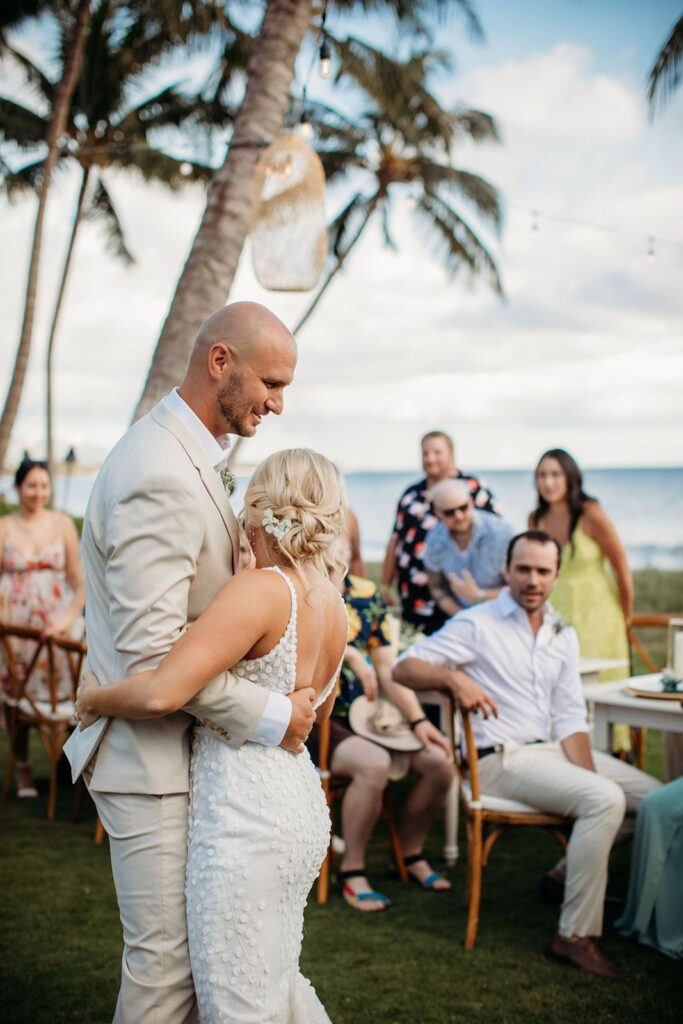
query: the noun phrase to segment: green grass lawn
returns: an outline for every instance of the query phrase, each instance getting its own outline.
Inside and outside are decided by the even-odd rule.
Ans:
[[[609,904],[604,948],[610,957],[633,974],[633,981],[623,986],[583,975],[544,958],[544,945],[556,927],[557,911],[536,901],[537,878],[554,862],[557,847],[547,834],[528,829],[503,837],[496,848],[485,877],[478,947],[464,952],[464,839],[460,837],[463,859],[450,872],[455,891],[447,895],[428,894],[399,884],[388,875],[388,841],[380,826],[369,851],[368,866],[372,880],[393,902],[386,914],[364,916],[348,908],[334,891],[326,907],[308,904],[302,968],[314,983],[335,1024],[507,1024],[553,1022],[557,1024],[636,1024],[680,1021],[681,965],[644,948],[620,940],[609,926],[617,907]],[[42,795],[36,802],[11,800],[0,808],[0,887],[3,909],[0,933],[0,1019],[15,1024],[97,1024],[111,1020],[118,984],[120,961],[120,930],[106,844],[99,848],[93,845],[94,812],[86,797],[80,823],[68,824],[71,793],[67,782],[61,788],[58,821],[46,822],[46,780],[39,748],[33,745]],[[609,891],[622,897],[627,883],[628,850],[619,850],[614,858]],[[648,750],[648,769],[658,773],[661,765],[659,736],[651,734]],[[437,864],[442,832],[438,826],[431,835],[430,852]],[[6,745],[0,743],[0,761],[4,761]]]
[[[622,941],[610,927],[619,907],[608,903],[604,944],[607,954],[634,976],[625,986],[586,976],[544,958],[543,950],[557,923],[557,909],[541,905],[536,898],[536,882],[558,855],[554,841],[544,833],[526,829],[500,839],[485,874],[478,947],[470,952],[463,951],[465,848],[461,834],[461,861],[449,872],[455,887],[449,895],[428,894],[396,882],[388,875],[388,841],[380,825],[369,850],[368,867],[372,882],[392,900],[392,908],[382,915],[363,915],[348,908],[334,891],[326,907],[311,902],[307,910],[302,966],[323,999],[334,1024],[624,1024],[667,1023],[681,1020],[681,965],[640,946]],[[9,1024],[100,1024],[111,1020],[118,986],[121,946],[120,929],[106,843],[98,848],[93,845],[94,811],[86,796],[79,824],[68,824],[71,793],[68,782],[61,785],[58,821],[46,822],[46,769],[35,737],[33,750],[41,794],[37,801],[10,800],[0,807],[0,888],[3,909],[0,933],[0,1020]],[[639,574],[638,606],[644,610],[683,609],[683,573]],[[623,848],[613,858],[609,892],[623,897],[627,885],[629,848]],[[661,744],[658,734],[648,734],[646,769],[661,777]],[[440,824],[433,830],[428,850],[437,866],[443,832]],[[5,769],[6,741],[0,734],[0,769]]]

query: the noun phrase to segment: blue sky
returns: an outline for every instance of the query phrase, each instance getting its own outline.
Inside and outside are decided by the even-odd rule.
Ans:
[[[262,425],[259,437],[247,446],[250,463],[277,447],[315,442],[345,469],[404,469],[415,462],[416,438],[427,429],[443,426],[455,435],[464,463],[472,467],[529,467],[544,448],[564,445],[585,465],[683,465],[680,410],[683,237],[683,88],[660,118],[649,121],[643,86],[653,57],[681,10],[677,3],[589,0],[480,0],[477,6],[489,42],[474,45],[457,18],[439,32],[439,42],[455,51],[457,69],[434,86],[444,103],[480,106],[499,118],[504,146],[459,145],[453,152],[454,163],[488,176],[501,190],[506,210],[504,235],[495,245],[508,297],[502,304],[483,288],[450,281],[415,226],[404,196],[396,195],[392,215],[398,253],[385,249],[378,228],[371,228],[301,334],[301,361],[285,417]],[[86,461],[99,459],[125,428],[204,204],[199,188],[179,196],[116,177],[110,181],[137,263],[128,271],[105,254],[97,228],[85,225],[79,241],[57,350],[59,444],[79,444]],[[15,442],[41,452],[44,341],[78,179],[65,175],[49,209],[44,282],[28,385]],[[28,201],[0,208],[6,241],[0,252],[0,286],[5,314],[0,385],[4,389],[18,334],[33,207]],[[247,246],[231,296],[265,302],[292,325],[308,304],[309,296],[264,292],[254,278]],[[314,72],[308,90],[314,98],[329,96],[352,109],[356,101],[339,86],[324,85]],[[333,189],[327,201],[331,213],[344,198],[344,189]],[[378,29],[356,22],[356,34],[372,38]],[[646,262],[649,235],[655,237],[656,263]],[[530,231],[532,209],[541,211],[538,233]],[[36,33],[22,40],[30,49],[42,46]],[[6,70],[5,86],[19,87]]]

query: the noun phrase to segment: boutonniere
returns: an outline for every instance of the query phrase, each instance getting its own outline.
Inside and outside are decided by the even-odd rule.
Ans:
[[[553,635],[551,639],[551,642],[571,625],[559,615],[553,620],[552,631]]]
[[[233,493],[235,486],[235,479],[233,474],[229,468],[226,467],[220,470],[220,478],[227,495],[229,496]]]

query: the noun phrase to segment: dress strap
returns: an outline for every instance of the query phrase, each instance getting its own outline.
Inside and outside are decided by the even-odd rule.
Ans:
[[[286,583],[289,589],[291,598],[291,613],[286,632],[293,631],[296,635],[297,623],[297,613],[298,609],[296,588],[291,580],[279,566],[274,565],[266,567],[266,571],[272,571],[278,574]]]

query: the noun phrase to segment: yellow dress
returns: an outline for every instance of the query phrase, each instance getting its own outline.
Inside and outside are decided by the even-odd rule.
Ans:
[[[581,656],[622,660],[629,666],[629,648],[624,617],[611,568],[598,544],[577,525],[572,536],[573,543],[563,546],[560,575],[553,590],[551,602],[556,611],[575,628],[578,636]],[[613,731],[613,746],[615,751],[630,750],[629,728],[624,725],[616,725]],[[605,682],[623,677],[625,670],[617,668],[600,673],[600,681]]]

